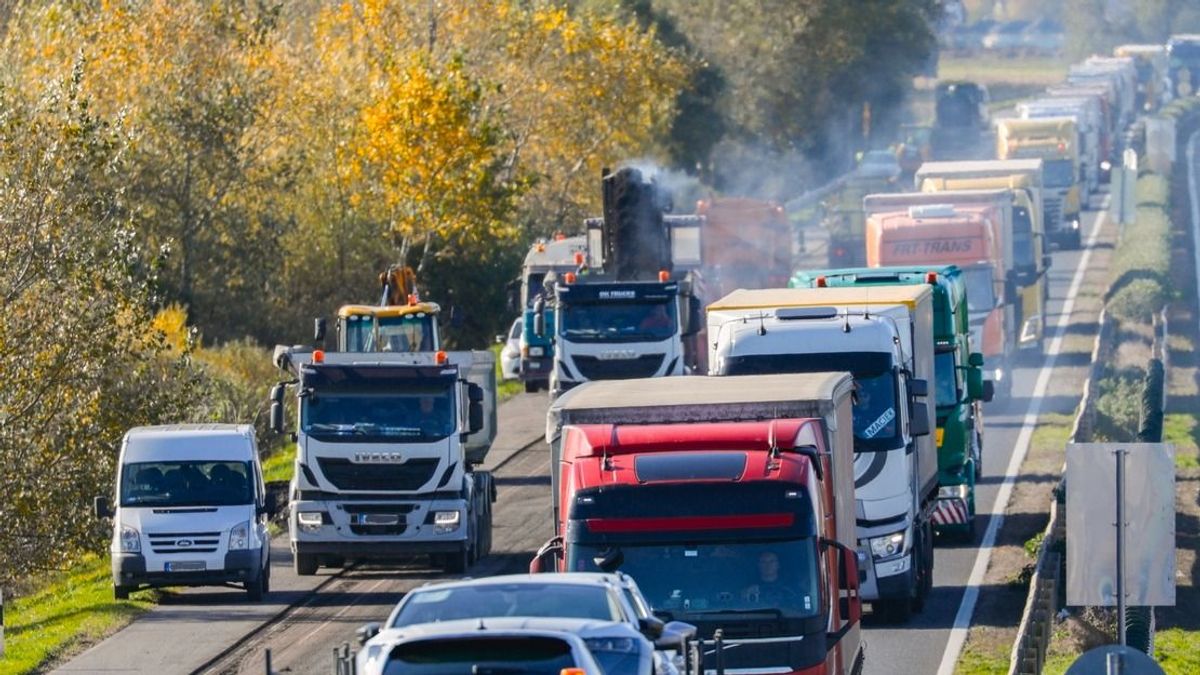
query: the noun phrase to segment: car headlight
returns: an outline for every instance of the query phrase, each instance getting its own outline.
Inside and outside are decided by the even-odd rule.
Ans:
[[[140,553],[141,549],[140,542],[140,534],[137,529],[123,524],[120,529],[120,536],[119,540],[120,552],[125,553]]]
[[[545,352],[544,347],[538,346],[532,346],[528,348],[528,355],[531,357],[543,357]]]
[[[436,534],[445,534],[453,532],[459,528],[461,520],[460,512],[456,511],[440,511],[434,513],[434,529]]]
[[[583,640],[592,653],[602,652],[606,652],[628,654],[636,654],[639,650],[637,642],[631,638],[591,638]]]
[[[904,553],[905,543],[905,532],[901,531],[885,536],[870,539],[870,545],[873,557],[877,559],[884,559],[894,557]]]
[[[229,550],[246,550],[249,546],[249,521],[245,521],[233,527],[230,531]]]

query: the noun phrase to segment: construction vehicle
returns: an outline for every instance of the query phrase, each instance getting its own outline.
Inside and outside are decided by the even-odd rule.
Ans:
[[[587,252],[586,236],[581,235],[569,237],[557,233],[551,240],[540,240],[534,243],[525,258],[519,283],[519,294],[509,299],[512,306],[521,308],[523,321],[520,343],[519,379],[523,382],[526,392],[534,392],[547,387],[554,362],[554,336],[546,332],[539,335],[535,331],[535,306],[540,300],[543,304],[543,321],[550,326],[554,325],[554,308],[545,306],[547,277],[552,285],[558,275],[575,271],[579,266],[576,256]]]
[[[695,624],[703,656],[702,672],[785,672],[841,675],[861,672],[864,656],[861,636],[860,563],[856,547],[851,400],[853,383],[846,373],[713,378],[663,378],[592,383],[571,391],[552,404],[546,422],[551,450],[555,535],[531,562],[531,571],[622,571],[632,575],[660,618]]]
[[[1082,245],[1081,215],[1084,199],[1080,170],[1078,127],[1074,118],[1062,117],[1048,117],[1033,120],[1011,119],[1000,120],[997,124],[997,156],[999,160],[1018,159],[1041,159],[1043,163],[1043,192],[1044,222],[1049,240],[1064,249],[1077,249]]]
[[[990,129],[989,94],[985,85],[967,81],[938,82],[935,92],[935,118],[931,133],[932,157],[937,160],[964,160],[985,158],[989,150],[986,135]]]
[[[696,281],[701,263],[700,227],[704,218],[693,216],[664,216],[667,198],[654,182],[644,180],[639,170],[628,168],[603,175],[604,217],[587,219],[587,251],[575,253],[576,270],[558,275],[547,298],[534,302],[534,335],[547,335],[547,309],[553,309],[554,363],[549,380],[552,398],[586,381],[682,375],[699,366],[701,317]]]
[[[864,228],[865,217],[861,207],[863,197],[869,194],[898,190],[900,186],[896,176],[890,175],[874,175],[856,171],[846,178],[841,187],[821,202],[821,224],[828,232],[828,264],[832,267],[863,265],[865,258]]]
[[[1113,55],[1117,57],[1133,58],[1137,77],[1137,92],[1135,103],[1138,110],[1148,113],[1152,113],[1172,99],[1172,93],[1168,74],[1169,68],[1168,46],[1161,44],[1124,44],[1114,48]]]
[[[1169,79],[1174,96],[1182,98],[1197,95],[1200,91],[1200,34],[1179,34],[1171,36],[1167,43],[1167,53],[1169,68]]]
[[[855,494],[859,549],[869,561],[861,594],[877,614],[891,621],[903,621],[922,608],[932,586],[934,563],[932,517],[937,495],[937,452],[933,441],[934,411],[925,401],[929,383],[935,380],[932,290],[927,286],[739,290],[708,307],[708,332],[710,340],[710,375],[740,375],[848,370],[855,380],[855,401],[853,409]]]
[[[960,207],[943,204],[932,204],[891,210],[894,206],[882,207],[868,216],[868,267],[881,267],[955,264],[961,268],[966,287],[972,342],[983,353],[994,388],[1005,398],[1011,390],[1011,372],[1016,350],[1016,334],[1012,295],[1014,291],[1007,272],[1011,267],[1011,243],[1002,239],[1000,220],[1004,217],[997,206],[984,204]]]
[[[320,565],[339,567],[349,560],[380,559],[429,554],[433,565],[452,573],[461,573],[477,558],[490,551],[495,488],[490,473],[479,470],[496,434],[496,373],[492,352],[329,352],[302,346],[277,346],[273,362],[288,378],[271,389],[271,428],[277,433],[284,433],[283,410],[287,391],[296,402],[296,459],[290,489],[289,539],[297,575],[314,575]]]
[[[972,350],[966,287],[961,270],[956,265],[817,270],[797,272],[788,283],[790,287],[803,288],[862,286],[929,285],[933,291],[933,334],[935,353],[935,380],[933,385],[937,424],[935,438],[938,454],[938,497],[931,517],[935,534],[973,540],[975,532],[975,487],[982,471],[984,439],[981,403],[990,400],[992,393],[991,383],[983,380],[983,355]]]
[[[1080,198],[1086,200],[1087,195],[1097,191],[1101,182],[1102,160],[1100,141],[1100,132],[1103,121],[1099,101],[1094,97],[1078,97],[1048,96],[1018,103],[1017,108],[1018,116],[1023,119],[1066,118],[1074,119],[1076,126],[1080,176],[1083,190]]]
[[[1017,332],[1015,337],[1016,347],[1027,354],[1040,355],[1044,352],[1046,306],[1049,292],[1047,274],[1052,259],[1044,251],[1044,235],[1040,230],[1038,221],[1031,217],[1035,212],[1025,191],[1018,189],[994,189],[990,190],[942,190],[917,193],[867,196],[864,203],[867,214],[905,211],[911,207],[941,206],[983,209],[990,221],[996,225],[995,237],[1003,253],[1006,288],[1013,303],[1013,321],[1011,325]],[[926,188],[944,185],[946,181],[926,181]]]
[[[398,265],[391,267],[379,276],[382,294],[378,305],[346,305],[339,308],[337,315],[338,352],[435,352],[441,348],[438,326],[440,307],[435,303],[421,300],[416,285],[416,276],[411,267]]]
[[[703,241],[704,280],[706,291],[713,295],[720,295],[738,288],[762,288],[784,286],[791,271],[793,242],[792,229],[782,207],[776,203],[746,198],[725,197],[699,201],[695,213],[704,218]]]

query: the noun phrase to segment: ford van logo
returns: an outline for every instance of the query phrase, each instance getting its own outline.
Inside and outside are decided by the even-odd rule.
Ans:
[[[189,539],[180,539],[175,542],[175,546],[179,548],[185,548],[193,546],[193,541]]]

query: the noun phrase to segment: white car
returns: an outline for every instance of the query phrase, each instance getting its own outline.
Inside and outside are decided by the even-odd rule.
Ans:
[[[461,620],[417,625],[385,631],[366,644],[356,657],[355,672],[359,675],[441,675],[455,673],[527,673],[535,675],[558,675],[565,673],[584,675],[601,675],[606,672],[596,662],[584,640],[568,626],[552,627],[553,621],[543,620],[540,626],[529,626],[520,620],[500,619],[496,620]]]
[[[393,610],[382,630],[378,624],[368,624],[359,630],[359,641],[365,645],[359,659],[376,644],[389,642],[395,633],[419,625],[467,619],[505,627],[559,627],[580,634],[605,672],[645,675],[673,672],[671,658],[662,652],[674,650],[683,639],[694,636],[695,627],[677,622],[667,625],[653,615],[633,580],[628,575],[592,573],[548,573],[529,575],[510,575],[427,584],[408,593]],[[517,618],[519,624],[495,623]]]
[[[503,380],[514,380],[519,378],[519,371],[521,358],[520,349],[520,340],[523,327],[523,317],[517,317],[511,326],[500,354],[501,371]]]

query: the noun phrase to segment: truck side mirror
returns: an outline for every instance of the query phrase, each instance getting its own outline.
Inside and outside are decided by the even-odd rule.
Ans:
[[[983,382],[982,391],[982,396],[981,400],[984,402],[991,402],[994,397],[995,388],[993,380],[987,380]]]
[[[326,333],[326,320],[323,318],[316,318],[314,321],[314,342],[318,347],[323,346]]]
[[[468,385],[468,433],[473,434],[482,430],[484,426],[483,388],[473,382]]]
[[[538,298],[534,304],[533,331],[535,335],[540,338],[545,336],[545,302],[543,298]]]
[[[270,402],[283,403],[285,390],[285,385],[281,384],[275,384],[270,391],[269,398]]]
[[[928,405],[924,402],[913,402],[910,408],[910,434],[914,437],[928,436],[931,432],[928,413]]]
[[[541,547],[530,562],[529,571],[532,574],[547,572],[552,572],[557,570],[557,558],[563,553],[563,546],[561,537],[554,537]]]
[[[979,367],[973,366],[969,366],[966,375],[967,392],[968,398],[972,400],[982,400],[984,397],[984,385],[983,374]]]
[[[101,519],[108,518],[112,518],[114,514],[108,497],[102,496],[98,496],[94,498],[94,512],[96,517]]]
[[[696,335],[701,329],[701,318],[703,314],[703,310],[701,302],[699,298],[693,295],[687,296],[686,319],[682,333],[682,337],[688,337]]]
[[[279,434],[283,434],[283,406],[281,402],[277,401],[272,401],[270,409],[270,428],[273,433]]]
[[[971,352],[968,357],[968,365],[972,367],[981,368],[984,364],[984,358],[982,354],[978,352]]]
[[[927,380],[921,379],[911,379],[909,382],[909,389],[912,396],[919,397],[926,397],[928,394],[928,384]]]

